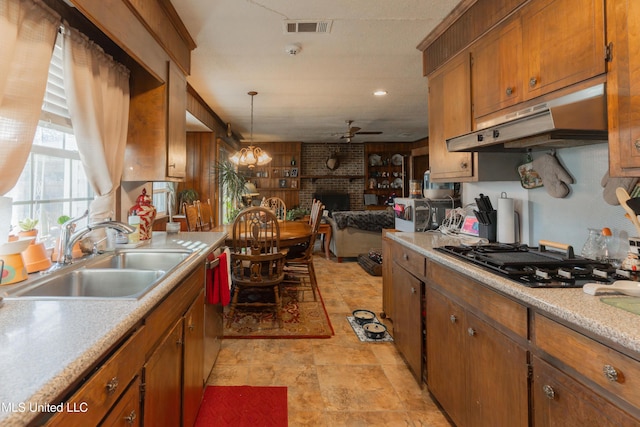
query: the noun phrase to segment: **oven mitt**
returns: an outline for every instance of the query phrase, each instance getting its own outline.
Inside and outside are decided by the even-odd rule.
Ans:
[[[548,194],[556,198],[563,198],[567,196],[570,190],[567,184],[573,184],[573,179],[560,163],[554,155],[550,154],[545,154],[533,161],[533,169],[538,172],[546,189]]]
[[[635,186],[638,181],[638,178],[628,177],[618,178],[614,178],[610,177],[607,170],[604,175],[601,181],[601,185],[603,188],[603,197],[606,202],[611,205],[619,205],[618,199],[616,195],[616,188],[621,187],[625,189],[630,195]]]

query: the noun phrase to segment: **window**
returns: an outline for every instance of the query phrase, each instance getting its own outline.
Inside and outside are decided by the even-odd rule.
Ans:
[[[19,220],[27,217],[38,219],[39,238],[49,245],[53,244],[58,232],[58,218],[63,215],[73,217],[81,215],[89,206],[94,197],[94,193],[86,177],[79,155],[65,100],[62,78],[61,36],[59,34],[50,66],[47,86],[40,123],[36,131],[30,155],[17,184],[6,196],[13,197],[12,225],[16,226]]]
[[[152,187],[153,193],[152,202],[155,208],[157,213],[157,217],[161,217],[169,214],[167,211],[168,203],[174,193],[174,184],[171,182],[153,182]]]

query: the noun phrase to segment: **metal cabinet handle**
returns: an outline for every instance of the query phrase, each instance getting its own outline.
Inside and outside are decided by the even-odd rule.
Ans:
[[[404,253],[403,254],[403,260],[408,261],[409,257],[408,254]]]
[[[130,414],[128,416],[124,417],[125,422],[132,425],[136,419],[137,417],[135,410],[132,410]]]
[[[194,331],[195,327],[195,325],[194,324],[190,324],[188,327],[189,331]]]
[[[178,345],[179,346],[183,344],[183,340],[181,338],[176,341],[176,345]]]
[[[452,323],[456,323],[457,319],[457,317],[456,316],[452,314],[451,316],[450,314],[450,322]]]
[[[636,139],[634,142],[634,147],[635,145],[636,150],[640,151],[640,139]]]
[[[469,330],[467,331],[469,336],[474,336],[476,335],[476,331],[472,328],[471,327],[467,329]]]
[[[119,382],[117,378],[118,377],[114,377],[109,381],[108,381],[105,387],[108,394],[113,394],[116,390],[118,388]]]
[[[411,287],[411,293],[414,294],[416,293],[416,291],[415,287]]]
[[[553,388],[549,385],[544,385],[542,388],[545,395],[548,399],[553,400],[555,397],[555,392]]]
[[[174,163],[170,164],[167,166],[170,168],[175,168],[176,166],[176,164]]]
[[[537,78],[535,77],[531,77],[529,81],[529,86],[532,88],[536,86],[537,84]]]
[[[466,162],[461,162],[460,164],[460,168],[463,169],[467,169],[468,167],[468,163]]]
[[[608,381],[613,382],[617,382],[619,377],[619,374],[616,368],[610,365],[604,365],[603,368],[603,372]]]
[[[506,91],[505,92],[507,96],[511,96],[513,92],[513,89],[511,87],[507,87]]]

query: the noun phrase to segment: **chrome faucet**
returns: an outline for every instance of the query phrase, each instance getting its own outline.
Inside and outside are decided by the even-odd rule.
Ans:
[[[81,216],[69,220],[62,225],[60,237],[60,245],[58,249],[58,256],[57,265],[66,265],[72,263],[72,258],[73,246],[91,231],[102,228],[111,228],[119,231],[123,233],[128,234],[135,232],[135,229],[124,223],[116,221],[108,220],[95,223],[89,224],[84,228],[74,233],[76,223],[88,216],[88,210]]]

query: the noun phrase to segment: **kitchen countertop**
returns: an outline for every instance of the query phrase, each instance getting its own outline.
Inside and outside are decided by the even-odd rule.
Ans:
[[[387,233],[387,237],[416,251],[431,259],[466,275],[529,306],[557,317],[636,353],[640,353],[640,316],[601,302],[599,296],[588,295],[579,288],[529,288],[469,263],[463,262],[452,256],[434,250],[433,248],[446,245],[458,245],[462,242],[456,237],[448,236],[433,232],[420,233],[399,232],[395,233]]]
[[[2,365],[0,372],[0,424],[4,426],[22,426],[38,415],[33,409],[35,405],[54,404],[56,399],[93,364],[161,300],[199,263],[203,262],[207,254],[224,241],[225,233],[199,232],[168,234],[164,232],[154,232],[151,240],[138,248],[187,248],[199,252],[197,256],[189,259],[172,272],[158,285],[138,300],[3,300],[0,306],[0,358]],[[14,285],[0,287],[1,292]]]

